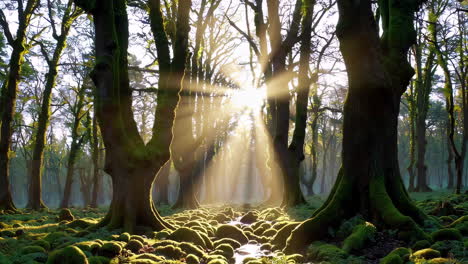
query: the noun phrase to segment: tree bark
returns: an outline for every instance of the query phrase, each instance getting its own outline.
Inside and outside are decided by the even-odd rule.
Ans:
[[[12,125],[15,108],[18,89],[18,85],[20,81],[20,75],[21,65],[23,64],[25,55],[28,51],[26,44],[27,34],[27,30],[33,13],[37,7],[39,2],[38,0],[28,0],[25,9],[18,11],[19,22],[15,40],[9,30],[7,21],[0,21],[3,28],[9,44],[13,48],[9,62],[9,71],[1,91],[2,109],[1,113],[0,130],[0,210],[6,210],[17,211],[13,201],[10,183],[10,173],[9,169],[11,152],[12,136],[13,130]]]
[[[399,174],[397,151],[397,129],[400,99],[414,73],[407,60],[407,51],[414,42],[413,15],[418,7],[418,3],[410,1],[380,0],[379,6],[382,19],[383,37],[379,40],[378,27],[373,14],[370,0],[357,2],[349,0],[338,0],[339,18],[337,29],[337,34],[348,74],[349,89],[344,109],[342,166],[332,191],[324,205],[314,213],[312,217],[296,227],[287,241],[285,253],[296,252],[302,249],[310,242],[327,236],[327,226],[338,226],[341,221],[356,214],[360,214],[369,221],[390,228],[398,229],[400,237],[410,239],[427,238],[426,234],[418,227],[428,217],[411,202]]]
[[[80,7],[93,15],[95,28],[95,37],[96,63],[92,76],[96,89],[97,114],[106,150],[105,170],[112,178],[113,195],[109,211],[106,216],[98,225],[113,228],[123,228],[126,232],[137,233],[148,229],[159,230],[172,227],[161,218],[154,206],[151,192],[153,183],[157,173],[170,158],[170,145],[173,137],[172,130],[175,114],[175,109],[179,100],[179,95],[182,85],[188,51],[189,16],[191,0],[182,0],[178,2],[177,18],[172,61],[167,37],[164,27],[164,22],[159,0],[148,0],[150,23],[157,50],[159,69],[159,78],[153,135],[149,142],[145,144],[138,131],[132,110],[132,97],[129,85],[127,54],[129,33],[126,0],[109,0],[93,1],[75,0]]]
[[[33,151],[32,168],[30,178],[28,208],[36,210],[46,207],[42,199],[42,171],[47,128],[49,124],[50,114],[50,106],[52,91],[55,85],[56,79],[58,73],[57,68],[63,51],[66,45],[66,42],[69,31],[73,22],[81,12],[74,11],[72,5],[74,1],[70,0],[69,1],[64,13],[61,24],[61,32],[59,36],[55,31],[55,24],[51,25],[54,29],[54,37],[57,42],[51,59],[48,58],[47,52],[41,47],[49,69],[46,75],[46,84],[43,92],[41,108],[39,113],[37,130],[35,135]]]

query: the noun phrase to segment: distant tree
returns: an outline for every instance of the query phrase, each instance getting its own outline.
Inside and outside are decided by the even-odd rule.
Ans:
[[[54,4],[49,0],[47,2],[48,12],[54,39],[56,42],[52,52],[52,57],[50,57],[48,49],[42,40],[36,42],[40,45],[42,53],[49,69],[46,75],[46,81],[42,97],[42,101],[36,130],[33,151],[29,189],[29,198],[27,207],[35,210],[46,207],[42,200],[41,192],[42,188],[43,158],[46,139],[46,133],[49,122],[50,114],[50,107],[52,94],[52,90],[55,86],[58,73],[58,65],[63,51],[66,46],[67,37],[74,20],[83,12],[73,5],[73,0],[69,0],[65,6],[59,3]],[[54,13],[62,14],[62,18],[60,24],[56,25]],[[59,31],[56,27],[59,26]]]

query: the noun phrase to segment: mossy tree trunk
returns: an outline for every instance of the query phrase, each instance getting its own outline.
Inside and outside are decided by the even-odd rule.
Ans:
[[[284,184],[285,188],[283,195],[282,206],[289,207],[297,205],[305,202],[300,186],[300,172],[299,168],[301,163],[304,159],[304,145],[307,122],[307,114],[309,91],[313,79],[309,75],[309,62],[311,55],[312,16],[314,10],[315,0],[310,0],[302,2],[301,40],[299,66],[299,76],[297,92],[295,126],[291,143],[288,148],[288,153],[287,157],[281,157],[288,160],[286,164],[287,177],[284,178]]]
[[[32,164],[29,188],[29,194],[27,207],[36,210],[46,207],[42,200],[42,169],[47,128],[49,124],[50,114],[50,106],[52,91],[55,85],[56,79],[58,72],[58,65],[63,51],[66,46],[66,42],[69,31],[74,20],[81,14],[80,10],[73,6],[73,0],[69,0],[65,8],[60,27],[60,36],[58,33],[52,16],[53,8],[50,1],[48,2],[48,6],[51,24],[53,31],[53,36],[56,41],[55,48],[53,52],[52,58],[49,58],[48,52],[40,42],[41,50],[49,68],[46,77],[46,82],[43,93],[41,106],[38,118],[37,130],[34,136],[34,140]]]
[[[379,5],[383,31],[382,39],[379,38],[378,27],[373,14],[370,0],[357,2],[350,0],[338,0],[339,17],[337,28],[337,34],[348,74],[349,89],[344,107],[342,165],[335,184],[325,204],[315,212],[313,216],[296,227],[287,241],[285,250],[287,253],[301,250],[312,241],[320,239],[327,235],[328,227],[339,225],[342,220],[359,213],[369,221],[387,228],[398,229],[401,237],[416,239],[426,237],[425,233],[417,226],[427,218],[411,201],[404,187],[399,172],[397,152],[397,129],[400,99],[414,72],[407,60],[407,52],[415,40],[415,32],[413,26],[413,15],[419,6],[419,2],[408,0],[380,0]]]
[[[167,37],[164,26],[164,21],[159,0],[148,0],[150,23],[155,40],[159,67],[159,78],[155,116],[152,138],[145,144],[138,131],[132,110],[132,94],[129,84],[127,54],[129,33],[126,0],[109,0],[93,1],[75,0],[77,4],[94,17],[96,64],[91,76],[96,86],[95,99],[100,127],[106,149],[105,170],[112,178],[113,195],[108,213],[99,225],[114,228],[119,228],[132,233],[144,231],[148,229],[159,230],[171,227],[159,215],[153,204],[151,190],[156,174],[170,158],[169,148],[173,137],[172,128],[184,74],[188,43],[190,0],[180,0],[178,6],[176,28],[172,60]]]
[[[295,156],[297,150],[302,151],[303,145],[297,147],[293,144],[288,147],[289,135],[289,118],[290,96],[287,90],[289,79],[284,75],[286,72],[286,58],[292,47],[299,40],[298,35],[301,16],[302,1],[296,1],[293,13],[292,21],[286,38],[282,41],[281,30],[281,25],[279,17],[279,5],[278,1],[268,0],[267,5],[269,24],[268,30],[270,39],[270,44],[272,51],[270,54],[271,62],[271,76],[267,76],[267,100],[271,117],[269,128],[270,135],[272,139],[273,151],[273,159],[277,164],[279,173],[283,181],[283,193],[282,206],[293,206],[305,202],[300,187],[300,181],[298,165],[302,159],[298,156]],[[297,130],[305,129],[305,125],[299,128],[296,125]],[[297,164],[290,167],[289,164]]]
[[[93,166],[92,185],[92,191],[91,198],[90,207],[94,208],[98,208],[98,196],[101,186],[101,181],[102,175],[100,171],[100,160],[101,152],[100,148],[101,142],[99,131],[96,109],[95,109],[92,122],[91,141],[91,150],[92,158],[91,156]],[[96,106],[94,103],[94,107]]]
[[[433,49],[430,48],[425,63],[424,68],[422,68],[422,44],[419,42],[415,49],[416,71],[416,81],[415,85],[416,99],[416,109],[417,107],[415,124],[416,134],[417,156],[417,161],[416,165],[417,169],[417,184],[414,190],[420,192],[425,192],[432,191],[427,182],[428,175],[427,174],[427,167],[425,164],[425,157],[427,144],[426,135],[426,127],[427,129],[426,121],[429,108],[429,96],[432,90],[432,83],[434,72],[434,54]]]
[[[157,197],[156,201],[155,201],[157,205],[165,204],[169,204],[168,194],[169,186],[169,178],[171,165],[172,161],[168,161],[159,171],[154,184],[156,188],[158,196]]]
[[[11,188],[9,179],[10,175],[9,166],[10,162],[12,138],[13,129],[12,125],[17,95],[18,87],[20,80],[20,72],[21,66],[24,61],[25,54],[29,51],[29,47],[26,42],[27,38],[27,31],[31,18],[39,3],[39,0],[28,0],[25,7],[23,9],[23,1],[18,1],[18,25],[15,37],[11,34],[6,17],[1,10],[0,17],[0,25],[3,29],[3,31],[8,43],[12,48],[8,71],[5,82],[3,83],[1,93],[2,106],[0,125],[1,125],[0,132],[0,210],[11,210],[15,212],[16,208],[13,202]]]

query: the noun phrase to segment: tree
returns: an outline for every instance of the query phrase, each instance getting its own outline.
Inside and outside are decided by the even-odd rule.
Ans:
[[[49,68],[46,77],[46,83],[44,88],[35,137],[33,151],[32,163],[29,190],[29,198],[27,207],[35,210],[46,207],[43,202],[41,193],[42,189],[42,177],[44,153],[46,134],[50,116],[50,107],[52,91],[55,85],[58,72],[58,65],[63,51],[66,46],[67,37],[74,20],[83,12],[73,5],[73,0],[69,0],[65,6],[58,5],[57,11],[64,9],[60,27],[60,32],[58,32],[53,13],[54,8],[50,0],[48,0],[47,5],[49,17],[54,38],[56,42],[51,59],[49,53],[43,42],[37,42],[40,46],[43,55]]]
[[[3,29],[6,38],[8,43],[12,48],[12,52],[10,57],[8,74],[5,81],[1,86],[0,103],[2,109],[0,112],[1,116],[0,145],[0,210],[16,210],[12,197],[10,186],[9,177],[10,150],[13,130],[12,124],[16,101],[18,86],[20,79],[20,70],[23,63],[25,54],[29,51],[29,46],[26,42],[27,36],[27,29],[34,12],[39,4],[39,0],[28,0],[23,8],[23,1],[18,1],[18,26],[15,37],[11,34],[6,17],[0,8],[0,25]]]
[[[369,221],[390,228],[398,229],[402,237],[415,239],[428,237],[417,224],[423,224],[427,217],[411,201],[404,187],[399,173],[397,152],[397,128],[400,99],[407,87],[414,72],[407,60],[407,52],[414,43],[416,33],[413,27],[413,17],[419,6],[420,2],[409,0],[398,1],[392,0],[382,0],[378,2],[383,34],[379,39],[377,23],[369,0],[357,2],[348,0],[338,0],[339,17],[337,33],[348,76],[349,90],[344,106],[342,166],[335,184],[327,200],[321,208],[314,212],[313,216],[296,227],[287,241],[285,249],[287,253],[302,249],[310,242],[328,235],[326,226],[337,226],[340,221],[359,213]]]
[[[142,232],[141,228],[151,228],[157,230],[172,227],[159,216],[153,204],[151,196],[152,184],[157,173],[170,157],[169,147],[172,140],[172,126],[184,74],[188,43],[190,0],[182,0],[178,2],[176,29],[172,59],[159,0],[149,0],[147,6],[149,11],[150,23],[156,45],[159,68],[159,77],[153,136],[146,145],[139,134],[132,110],[132,96],[129,83],[127,53],[129,33],[126,0],[112,0],[92,1],[76,0],[75,2],[94,17],[96,62],[92,77],[96,87],[95,100],[98,118],[106,149],[105,170],[112,178],[113,195],[109,211],[98,226],[106,225],[112,228],[121,228],[129,232]]]

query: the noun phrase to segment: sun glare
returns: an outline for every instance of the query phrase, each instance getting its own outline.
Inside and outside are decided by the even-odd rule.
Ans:
[[[249,109],[253,111],[256,111],[260,109],[264,103],[266,96],[266,91],[262,88],[258,88],[250,87],[248,88],[234,91],[231,97],[231,101],[234,107],[242,109]]]

